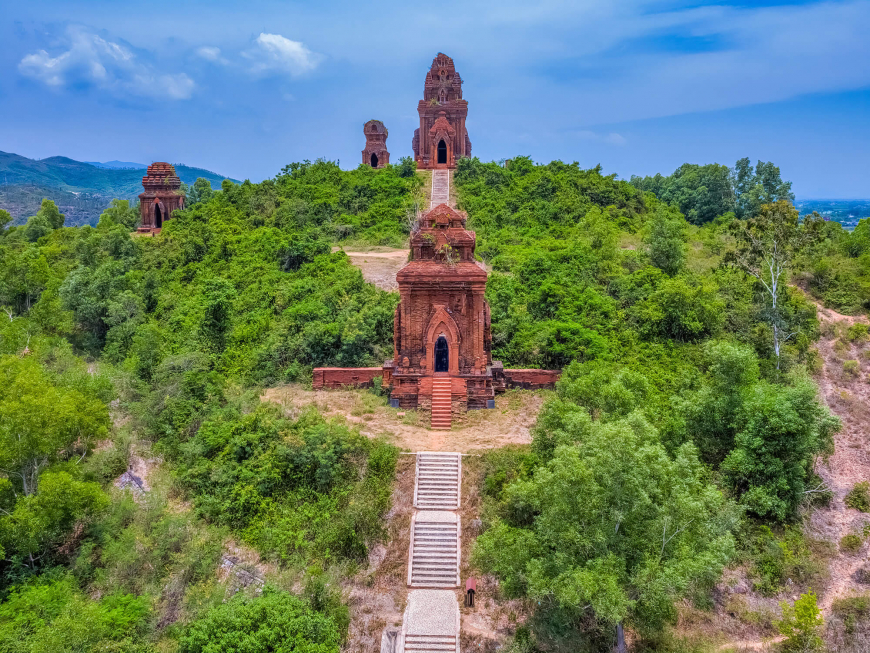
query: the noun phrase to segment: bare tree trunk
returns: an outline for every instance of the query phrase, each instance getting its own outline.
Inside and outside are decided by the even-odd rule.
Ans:
[[[618,623],[616,627],[616,639],[617,639],[615,651],[617,653],[626,653],[627,651],[624,634],[624,629],[622,623]]]

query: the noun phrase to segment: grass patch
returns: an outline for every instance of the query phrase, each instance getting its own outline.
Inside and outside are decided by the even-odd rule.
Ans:
[[[799,529],[787,526],[775,532],[768,527],[763,526],[750,527],[747,556],[751,563],[751,572],[754,588],[762,594],[768,596],[775,595],[785,588],[786,581],[790,580],[800,588],[815,587],[820,586],[827,575],[827,560],[833,552],[830,544],[806,537]]]
[[[863,538],[857,534],[851,533],[841,537],[839,544],[841,550],[853,554],[859,550],[863,544]]]
[[[844,500],[846,506],[860,511],[865,513],[870,512],[870,482],[864,481],[856,484],[847,494]]]
[[[842,621],[845,631],[850,634],[854,633],[857,626],[867,624],[870,620],[870,595],[863,595],[833,600],[832,609],[832,613]]]

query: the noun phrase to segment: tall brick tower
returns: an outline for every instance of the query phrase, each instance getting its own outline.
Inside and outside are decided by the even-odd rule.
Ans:
[[[166,220],[170,219],[173,211],[184,208],[184,192],[180,190],[181,182],[173,166],[165,162],[156,162],[148,166],[146,175],[143,179],[144,192],[139,195],[141,222],[138,232],[159,232]]]
[[[424,98],[418,104],[420,127],[415,130],[412,146],[418,169],[455,168],[457,158],[471,157],[471,143],[467,134],[465,123],[468,111],[468,102],[462,99],[462,79],[455,69],[453,59],[442,53],[438,53],[425,77],[424,88]]]

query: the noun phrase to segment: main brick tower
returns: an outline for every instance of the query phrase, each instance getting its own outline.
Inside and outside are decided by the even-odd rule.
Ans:
[[[462,79],[455,69],[453,59],[442,53],[438,53],[425,77],[424,88],[424,98],[418,104],[420,127],[415,130],[412,146],[418,169],[455,168],[457,158],[471,157],[471,143],[467,134],[465,123],[468,111],[468,102],[462,99]]]
[[[184,208],[184,193],[181,189],[181,182],[173,166],[165,162],[156,162],[148,166],[146,175],[143,179],[144,192],[139,195],[141,222],[138,232],[159,232],[166,220],[170,219],[173,211]]]
[[[483,265],[474,259],[475,233],[466,229],[466,215],[442,203],[423,215],[419,227],[411,236],[411,260],[396,274],[401,299],[394,316],[394,356],[385,365],[384,383],[391,388],[391,400],[400,407],[431,409],[434,425],[437,411],[432,399],[440,386],[446,390],[450,413],[458,416],[470,408],[487,408],[494,399],[489,307],[484,297],[487,273]]]

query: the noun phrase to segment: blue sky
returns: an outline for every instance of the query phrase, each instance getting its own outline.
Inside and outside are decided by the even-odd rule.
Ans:
[[[80,160],[170,161],[203,167],[238,178],[257,180],[273,176],[289,161],[325,157],[355,167],[363,147],[362,124],[373,117],[383,120],[389,129],[388,147],[394,160],[409,153],[425,71],[438,51],[452,55],[464,80],[473,153],[487,161],[526,153],[538,161],[576,161],[627,178],[634,174],[670,173],[683,162],[732,164],[740,157],[775,161],[800,197],[870,197],[870,0],[815,2],[686,2],[663,0],[422,2],[151,1],[0,0],[0,149],[38,158],[59,154]]]

